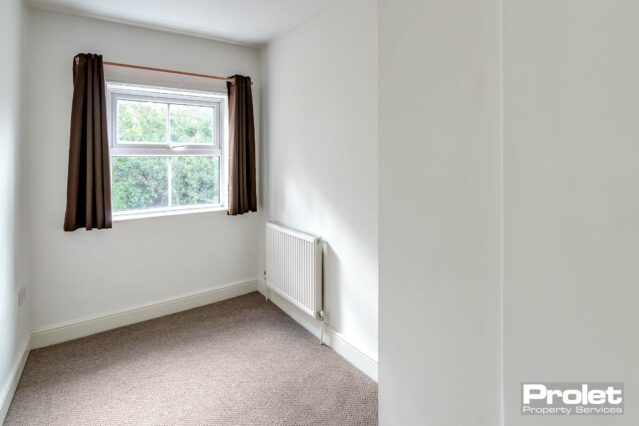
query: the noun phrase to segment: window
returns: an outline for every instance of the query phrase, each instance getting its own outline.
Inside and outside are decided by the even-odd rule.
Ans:
[[[213,93],[185,91],[109,83],[107,87],[110,116],[111,165],[112,187],[112,205],[114,216],[158,214],[182,211],[207,209],[223,207],[225,198],[224,172],[225,122],[227,100],[225,95]]]

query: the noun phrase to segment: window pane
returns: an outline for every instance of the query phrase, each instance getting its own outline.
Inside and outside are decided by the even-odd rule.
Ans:
[[[112,202],[114,211],[168,207],[168,157],[125,157],[117,156],[112,158]]]
[[[118,142],[123,143],[166,143],[167,137],[167,104],[139,101],[118,100],[117,110],[118,118],[117,128],[118,136]]]
[[[173,157],[172,166],[172,204],[176,206],[182,206],[204,204],[218,204],[220,199],[220,176],[219,157],[201,156],[185,156],[181,157]]]
[[[214,108],[201,106],[170,104],[171,143],[178,144],[213,144],[213,138]]]

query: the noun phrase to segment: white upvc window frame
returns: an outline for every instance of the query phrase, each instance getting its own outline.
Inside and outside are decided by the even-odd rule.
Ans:
[[[227,199],[227,165],[228,145],[227,141],[228,129],[227,119],[228,109],[227,93],[194,91],[114,82],[107,82],[107,104],[108,116],[107,120],[110,145],[110,154],[111,158],[119,156],[151,156],[155,157],[204,156],[219,157],[219,174],[220,193],[219,203],[187,206],[174,206],[113,212],[114,221],[132,218],[149,217],[210,211],[225,210]],[[117,112],[118,100],[155,102],[179,105],[189,105],[213,107],[215,112],[214,139],[212,144],[170,144],[170,114],[167,110],[167,141],[163,143],[152,143],[146,142],[138,143],[120,142],[118,137]],[[171,179],[171,169],[169,164],[168,176],[169,180],[169,200],[172,196]]]

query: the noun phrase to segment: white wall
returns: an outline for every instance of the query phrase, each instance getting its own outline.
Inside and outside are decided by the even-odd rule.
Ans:
[[[259,107],[260,51],[255,49],[107,22],[35,10],[31,10],[29,32],[31,45],[28,58],[29,142],[33,285],[33,326],[37,329],[53,324],[121,309],[245,279],[255,279],[256,249],[259,215],[253,214],[232,218],[224,212],[205,213],[119,222],[115,222],[112,230],[63,232],[62,227],[65,210],[69,127],[72,93],[72,59],[79,52],[102,53],[106,60],[219,75],[245,74],[254,77],[255,105]],[[146,72],[141,74],[117,74],[118,78],[170,86],[227,90],[223,84]],[[107,69],[112,78],[116,70]],[[259,125],[259,109],[255,119]]]
[[[377,268],[378,176],[377,91],[377,10],[375,1],[359,0],[347,0],[336,3],[283,37],[269,44],[266,53],[266,76],[268,89],[267,110],[268,116],[262,155],[265,219],[277,221],[287,226],[319,235],[328,243],[324,259],[325,309],[329,325],[346,341],[373,360],[377,361]]]
[[[450,0],[410,1],[380,0],[380,143],[380,223],[379,257],[380,279],[380,351],[379,372],[380,420],[381,425],[494,426],[500,423],[500,213],[501,207],[500,0]]]
[[[2,47],[2,62],[0,68],[0,424],[4,418],[4,409],[9,407],[1,405],[11,393],[10,387],[13,374],[22,355],[29,329],[29,313],[28,300],[18,307],[18,293],[21,286],[28,288],[28,231],[25,218],[26,198],[24,194],[25,145],[22,129],[24,102],[22,95],[22,87],[24,83],[22,78],[23,62],[22,52],[25,45],[23,34],[26,17],[23,4],[20,0],[5,0],[0,3],[0,39]]]
[[[505,233],[504,318],[506,425],[639,425],[637,390],[639,386],[639,342],[637,338],[639,285],[639,119],[639,58],[637,52],[639,5],[636,1],[574,0],[525,1],[505,0],[504,23],[504,133]],[[519,415],[520,383],[527,381],[566,382],[626,382],[626,412],[625,416],[527,417]]]

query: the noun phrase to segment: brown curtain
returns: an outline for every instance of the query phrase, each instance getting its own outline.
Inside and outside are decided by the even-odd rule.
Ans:
[[[255,142],[255,138],[251,81],[250,77],[234,75],[235,82],[227,82],[229,109],[229,129],[230,133],[229,162],[229,177],[228,196],[229,200],[228,215],[236,215],[246,213],[250,211],[257,212]]]
[[[111,228],[112,224],[111,211],[111,193],[109,148],[107,131],[105,85],[102,55],[78,54],[73,60],[73,78],[74,88],[71,119],[68,173],[67,202],[64,226],[64,231],[73,231],[83,227],[89,230]]]

